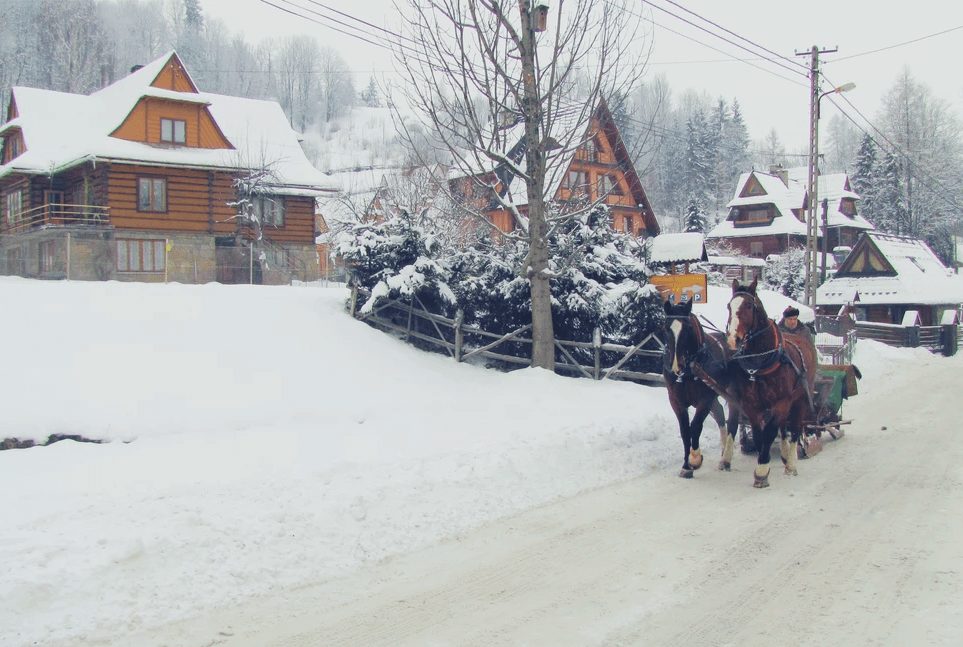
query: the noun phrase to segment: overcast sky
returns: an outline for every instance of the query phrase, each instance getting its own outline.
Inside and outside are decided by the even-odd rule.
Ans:
[[[958,69],[963,36],[963,4],[944,0],[916,0],[897,12],[894,5],[873,0],[811,0],[805,3],[763,2],[752,0],[675,0],[678,4],[728,29],[793,60],[808,64],[808,59],[794,56],[794,51],[808,50],[813,44],[826,48],[839,47],[838,53],[825,55],[823,71],[833,83],[854,82],[857,87],[846,96],[866,116],[875,119],[882,98],[905,65],[914,76],[951,104],[958,116],[963,116],[963,78]],[[732,58],[753,58],[751,54],[695,28],[639,0],[638,10],[654,20],[654,48],[648,74],[665,73],[675,93],[688,88],[704,90],[713,96],[737,97],[742,105],[753,139],[762,138],[773,127],[790,148],[805,148],[808,132],[808,79],[761,60],[750,61],[769,71],[763,71]],[[339,52],[357,74],[357,84],[363,86],[372,70],[382,73],[392,70],[392,58],[385,50],[269,6],[258,0],[202,0],[206,15],[222,19],[230,29],[240,31],[251,40],[292,33],[308,33]],[[381,26],[396,28],[398,21],[393,0],[316,0],[328,6]],[[954,31],[876,53],[862,54],[946,30]],[[296,4],[331,13],[308,0],[271,0],[280,5]],[[664,0],[652,3],[699,23],[695,18]],[[837,110],[824,99],[822,129]],[[670,31],[677,31],[726,53],[721,53]]]

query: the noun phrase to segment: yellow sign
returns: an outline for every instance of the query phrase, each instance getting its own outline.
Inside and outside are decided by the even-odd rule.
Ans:
[[[657,275],[649,277],[649,282],[657,288],[663,299],[674,304],[686,299],[695,303],[706,303],[708,294],[707,285],[707,279],[705,274],[674,274],[670,275]]]

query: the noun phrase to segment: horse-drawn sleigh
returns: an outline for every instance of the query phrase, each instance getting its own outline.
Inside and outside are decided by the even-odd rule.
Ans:
[[[767,314],[753,283],[745,287],[734,282],[725,331],[707,331],[692,311],[691,302],[665,305],[666,321],[663,333],[665,348],[663,371],[671,405],[678,420],[685,455],[680,476],[690,478],[703,461],[699,443],[704,419],[712,413],[721,430],[722,452],[719,468],[729,471],[738,428],[745,427],[742,439],[749,438],[759,452],[754,472],[754,487],[768,487],[770,452],[773,442],[780,436],[780,453],[787,474],[797,474],[796,460],[801,455],[808,456],[818,451],[820,434],[824,431],[836,436],[840,427],[848,422],[840,420],[841,394],[854,395],[856,370],[851,367],[817,369],[817,352],[811,339],[782,331]],[[724,421],[718,395],[730,405],[728,419]],[[688,409],[695,407],[695,415],[690,419]]]

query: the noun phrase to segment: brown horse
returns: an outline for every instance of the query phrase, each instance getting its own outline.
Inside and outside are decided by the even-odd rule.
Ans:
[[[738,367],[733,377],[727,398],[735,398],[752,426],[752,432],[758,448],[758,462],[754,474],[754,487],[768,487],[770,450],[777,433],[782,429],[781,452],[786,474],[796,475],[797,448],[804,421],[814,419],[812,399],[817,359],[814,346],[806,340],[795,335],[784,335],[769,317],[756,293],[757,284],[755,280],[747,287],[733,281],[733,292],[728,306],[729,316],[726,333],[728,346],[733,353],[732,360]],[[790,433],[790,439],[786,440],[786,428]]]
[[[726,381],[720,374],[726,370],[728,355],[721,333],[706,333],[698,319],[692,312],[692,301],[684,301],[677,305],[665,303],[666,320],[661,334],[665,347],[663,358],[663,374],[671,406],[677,418],[684,451],[683,465],[679,475],[684,478],[692,478],[694,470],[699,469],[703,462],[700,446],[700,439],[705,419],[711,413],[720,431],[723,453],[718,469],[730,470],[735,435],[738,427],[738,414],[730,404],[730,419],[727,425],[717,393],[696,375],[696,370],[708,370],[719,380]],[[690,420],[689,407],[696,408]]]

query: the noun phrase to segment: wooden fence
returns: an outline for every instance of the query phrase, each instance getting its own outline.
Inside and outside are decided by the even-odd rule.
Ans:
[[[935,326],[906,326],[895,324],[874,323],[859,321],[856,325],[856,332],[859,339],[872,339],[895,347],[924,347],[947,356],[956,355],[960,333],[958,325],[950,324]]]
[[[528,366],[531,362],[526,353],[510,352],[512,348],[531,346],[531,323],[504,334],[492,333],[465,323],[463,313],[459,310],[453,319],[429,311],[416,296],[409,301],[389,300],[384,301],[367,313],[357,313],[357,292],[355,288],[352,292],[350,310],[353,316],[377,328],[401,334],[404,340],[415,340],[448,354],[458,363],[477,357],[518,366]],[[648,358],[653,362],[661,362],[664,346],[655,334],[650,334],[634,346],[605,342],[602,338],[600,330],[595,329],[592,342],[556,340],[557,357],[555,367],[556,371],[596,380],[617,379],[634,381],[649,384],[664,384],[661,373],[632,370],[623,367],[633,358]]]
[[[815,320],[815,328],[816,334],[815,341],[817,349],[821,355],[825,357],[825,362],[832,365],[851,364],[857,339],[857,334],[855,328],[855,322],[849,317],[842,317],[818,315]]]

